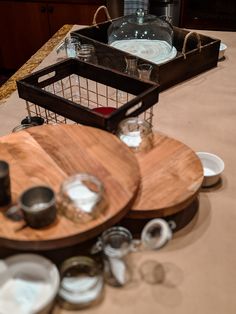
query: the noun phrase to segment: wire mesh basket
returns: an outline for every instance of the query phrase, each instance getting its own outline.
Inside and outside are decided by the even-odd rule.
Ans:
[[[78,123],[91,126],[96,127],[110,131],[115,131],[120,121],[131,116],[140,116],[152,126],[153,107],[158,101],[159,91],[158,93],[159,85],[153,82],[143,81],[109,69],[72,58],[55,64],[34,73],[17,82],[17,85],[19,97],[25,99],[27,112],[29,117],[38,116],[44,119],[45,123],[49,124],[62,123]]]

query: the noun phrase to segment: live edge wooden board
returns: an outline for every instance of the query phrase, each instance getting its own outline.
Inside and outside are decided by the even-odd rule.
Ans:
[[[153,149],[146,153],[137,153],[136,156],[139,163],[141,175],[141,182],[139,191],[136,199],[132,207],[126,218],[144,219],[169,216],[178,213],[187,207],[197,196],[203,180],[203,171],[201,163],[198,157],[188,146],[177,140],[160,133],[154,133],[153,140]]]
[[[16,203],[21,192],[27,188],[37,185],[47,185],[52,187],[57,193],[63,180],[70,175],[81,172],[86,172],[97,176],[104,184],[108,206],[107,210],[100,217],[85,224],[76,224],[63,216],[59,215],[54,223],[47,228],[39,229],[33,229],[29,227],[23,227],[24,222],[14,222],[4,216],[5,208],[1,208],[0,219],[0,245],[18,249],[42,250],[62,248],[87,240],[95,236],[118,221],[127,214],[136,195],[140,181],[140,173],[138,163],[132,152],[113,135],[107,132],[94,128],[76,125],[45,125],[34,127],[0,138],[0,158],[9,162],[10,166],[11,187],[13,203]]]

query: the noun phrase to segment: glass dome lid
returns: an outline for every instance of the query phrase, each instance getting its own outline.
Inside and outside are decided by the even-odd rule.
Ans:
[[[118,49],[125,51],[134,55],[152,62],[158,64],[162,63],[174,58],[176,56],[177,52],[173,44],[173,28],[169,22],[164,19],[156,17],[157,16],[146,14],[143,9],[138,9],[135,14],[122,17],[112,22],[108,29],[108,44]]]

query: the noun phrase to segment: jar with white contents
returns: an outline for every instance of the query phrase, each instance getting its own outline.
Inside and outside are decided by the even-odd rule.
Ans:
[[[58,301],[61,307],[68,310],[75,310],[83,308],[94,305],[98,303],[102,300],[103,296],[104,284],[102,271],[102,267],[95,260],[90,257],[86,256],[76,256],[68,259],[64,261],[60,269],[61,280],[58,295]]]
[[[100,252],[103,254],[104,266],[104,278],[107,283],[112,286],[119,287],[125,286],[133,281],[134,273],[133,275],[134,263],[134,255],[129,253],[146,250],[157,250],[166,245],[172,237],[172,232],[173,226],[169,225],[164,219],[152,219],[144,227],[141,233],[141,239],[134,239],[130,231],[126,228],[122,226],[115,226],[110,228],[102,233],[97,242],[92,249],[93,254]]]
[[[118,128],[117,134],[120,140],[126,144],[132,151],[137,152],[148,152],[153,146],[153,135],[151,125],[147,122],[137,117],[132,117],[124,120],[119,123]]]
[[[106,200],[104,194],[104,190],[103,183],[96,177],[92,175],[85,173],[79,173],[68,178],[62,183],[59,195],[58,203],[59,207],[59,212],[66,217],[71,220],[78,223],[84,223],[92,220],[96,218],[105,211],[106,207]]]

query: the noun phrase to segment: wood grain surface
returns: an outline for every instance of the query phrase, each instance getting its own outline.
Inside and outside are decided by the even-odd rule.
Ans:
[[[136,218],[141,219],[170,216],[182,210],[186,207],[195,199],[203,180],[203,171],[201,163],[196,154],[186,145],[178,141],[163,134],[158,133],[154,133],[153,141],[154,145],[153,149],[146,153],[137,153],[136,156],[139,163],[141,175],[141,183],[137,198],[127,216],[129,218]]]
[[[13,203],[16,203],[21,192],[29,187],[37,185],[47,185],[52,187],[57,193],[63,180],[76,173],[85,172],[95,175],[103,182],[108,205],[107,209],[100,217],[85,224],[77,224],[60,215],[59,214],[55,223],[46,228],[37,230],[27,227],[21,228],[24,222],[13,222],[4,216],[5,208],[1,208],[0,219],[0,244],[8,247],[37,250],[54,249],[79,243],[97,235],[105,229],[119,221],[128,211],[136,195],[140,180],[139,166],[135,157],[130,150],[113,135],[107,132],[94,128],[76,125],[45,125],[31,128],[0,138],[0,151],[1,159],[6,160],[10,165],[11,188]]]

